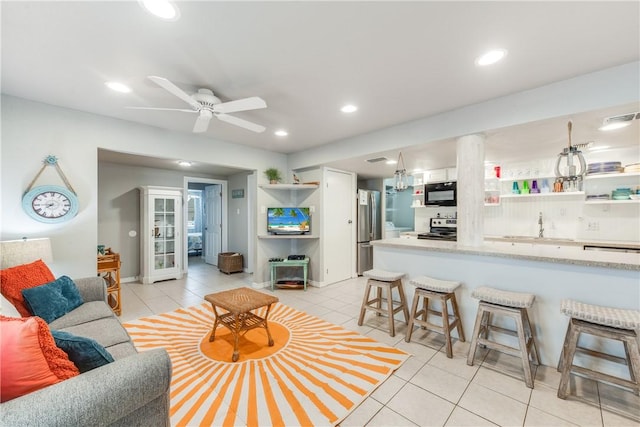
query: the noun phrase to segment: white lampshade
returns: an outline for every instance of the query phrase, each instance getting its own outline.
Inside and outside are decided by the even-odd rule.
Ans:
[[[20,240],[4,241],[0,242],[0,259],[1,269],[4,269],[19,265],[26,264],[41,259],[46,263],[51,263],[53,259],[50,238],[45,238],[27,239],[25,238]]]

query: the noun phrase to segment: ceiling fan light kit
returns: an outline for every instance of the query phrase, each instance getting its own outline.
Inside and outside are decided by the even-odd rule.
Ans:
[[[252,97],[226,102],[222,102],[210,89],[202,88],[191,96],[167,79],[159,76],[148,76],[149,79],[170,93],[179,98],[191,106],[191,110],[185,109],[150,107],[128,107],[135,109],[153,110],[176,111],[194,113],[199,113],[193,128],[193,133],[202,133],[207,131],[210,121],[214,116],[220,120],[225,122],[257,133],[261,133],[267,128],[249,121],[228,115],[228,113],[266,108],[267,106],[266,102],[258,97]]]

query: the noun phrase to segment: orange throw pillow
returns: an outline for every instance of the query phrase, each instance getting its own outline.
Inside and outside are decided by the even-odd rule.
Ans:
[[[0,270],[0,291],[5,298],[14,305],[17,310],[23,317],[28,317],[32,315],[26,306],[21,291],[24,289],[46,284],[55,280],[53,274],[41,259],[31,263]]]
[[[57,347],[46,322],[39,317],[21,318],[11,318],[0,315],[0,401],[4,402],[70,378],[79,374],[78,370],[70,360],[65,352]]]

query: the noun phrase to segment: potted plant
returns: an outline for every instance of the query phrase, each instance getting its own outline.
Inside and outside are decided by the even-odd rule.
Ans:
[[[264,171],[265,175],[271,184],[275,184],[279,183],[282,179],[280,172],[277,168],[269,168]]]

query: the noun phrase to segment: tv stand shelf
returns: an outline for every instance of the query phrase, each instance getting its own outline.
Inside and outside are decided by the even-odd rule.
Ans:
[[[303,234],[305,235],[287,234],[281,234],[277,235],[267,234],[266,234],[257,235],[259,239],[318,239],[319,237],[318,236]]]
[[[265,189],[288,190],[294,190],[313,189],[317,189],[319,186],[316,184],[262,184],[258,187]]]

